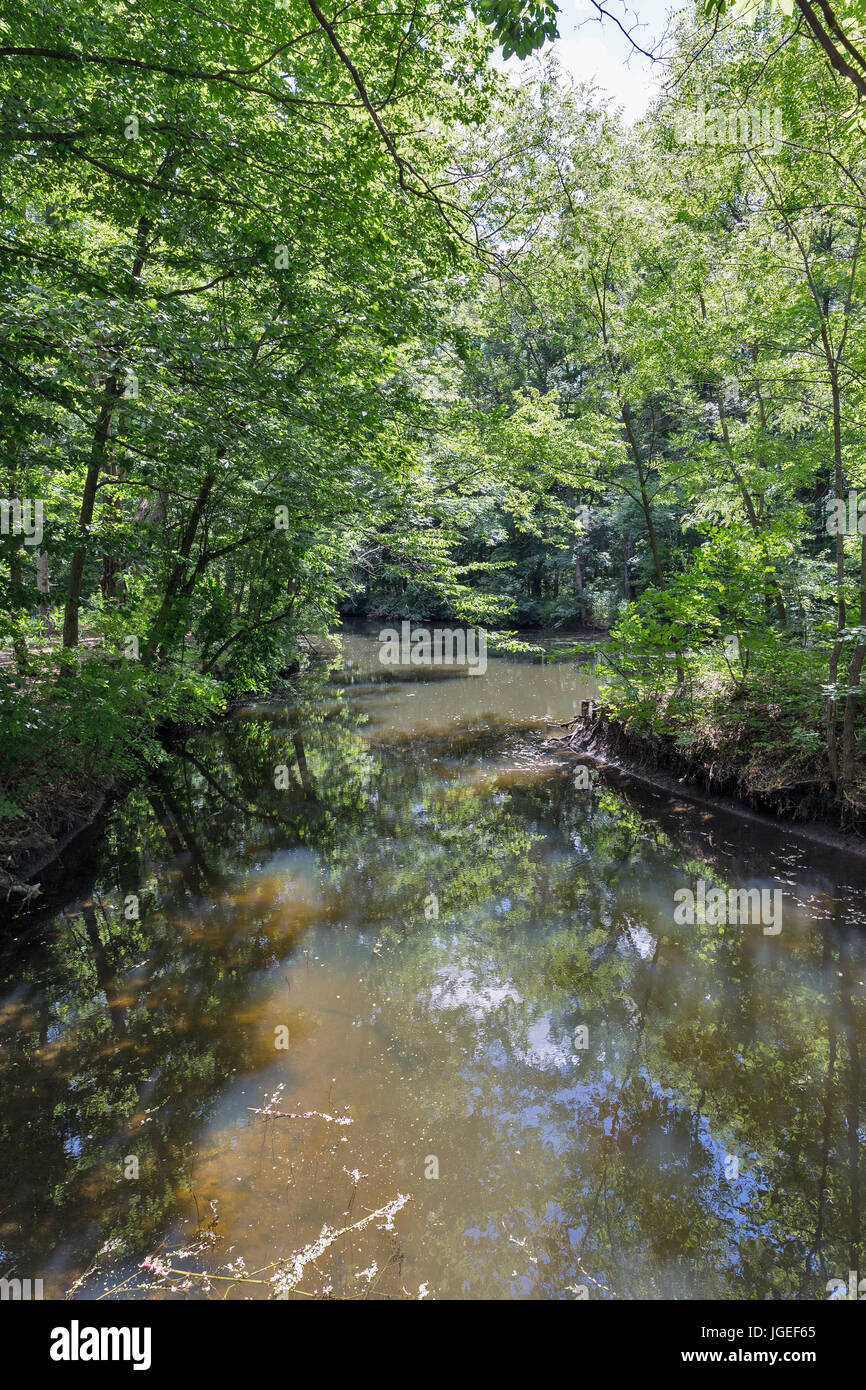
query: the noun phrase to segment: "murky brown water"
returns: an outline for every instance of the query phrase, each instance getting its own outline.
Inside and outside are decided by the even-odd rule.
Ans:
[[[543,737],[594,694],[591,675],[574,665],[491,659],[485,676],[381,670],[369,638],[346,639],[343,671],[297,703],[251,707],[176,754],[118,808],[100,846],[92,888],[3,950],[0,1096],[0,1273],[43,1280],[56,1298],[84,1275],[78,1296],[163,1296],[186,1278],[188,1296],[267,1297],[273,1274],[327,1231],[320,1249],[290,1276],[295,1295],[509,1298],[827,1298],[827,1281],[861,1267],[864,1007],[864,872],[859,863],[607,776],[590,783]],[[782,888],[785,914],[777,936],[751,925],[677,925],[673,894],[697,882]],[[183,1272],[161,1279],[144,1258]]]

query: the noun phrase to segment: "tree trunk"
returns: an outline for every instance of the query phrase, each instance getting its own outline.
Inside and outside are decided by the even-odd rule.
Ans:
[[[13,629],[12,646],[17,671],[19,675],[27,674],[29,667],[29,655],[26,641],[21,629],[18,624],[17,616],[13,615]],[[24,587],[22,574],[20,553],[14,549],[10,555],[9,561],[10,595],[17,607],[17,595],[22,593]]]
[[[79,516],[78,529],[79,544],[72,557],[68,580],[63,631],[63,648],[76,649],[79,639],[79,610],[84,569],[87,552],[87,535],[92,522],[97,488],[106,454],[114,406],[121,393],[119,378],[114,372],[108,380],[105,396],[97,417]]]
[[[863,664],[866,653],[866,643],[861,639],[856,643],[850,660],[848,672],[848,683],[849,691],[846,697],[843,726],[841,776],[842,782],[849,785],[854,781],[855,773],[856,731],[856,717],[860,702],[859,687]],[[863,625],[866,614],[866,533],[861,538],[860,577],[860,624]]]
[[[124,570],[123,562],[114,555],[104,554],[102,562],[101,591],[104,599],[110,603],[114,603],[125,594],[125,585],[122,577]],[[122,514],[121,499],[119,493],[115,491],[104,498],[102,511],[109,537],[114,524],[119,523]],[[118,470],[114,463],[108,462],[106,471],[110,477],[118,477]]]
[[[582,571],[579,547],[576,542],[574,554],[574,568],[575,584],[578,600],[580,622],[582,627],[588,626],[584,579]]]
[[[70,568],[64,617],[63,648],[76,648],[79,640],[79,627],[78,614],[87,549],[87,534],[92,521],[96,494],[111,432],[112,417],[123,388],[120,377],[120,370],[116,368],[108,377],[105,394],[97,416],[78,524],[79,545],[74,553]],[[136,231],[134,259],[130,274],[129,298],[134,299],[139,287],[152,224],[148,217],[142,216],[139,220]],[[174,159],[173,152],[168,152],[162,162],[157,177],[162,178],[171,167]],[[125,345],[122,341],[117,346],[116,356],[119,357]]]
[[[631,532],[629,528],[626,529],[624,544],[624,595],[627,602],[632,602],[635,596],[629,568],[633,553],[633,540]]]
[[[837,633],[829,660],[829,684],[832,689],[827,701],[826,718],[826,734],[828,761],[831,775],[834,780],[838,780],[837,728],[837,703],[833,689],[837,682],[842,643],[841,635],[846,623],[846,609],[844,593],[844,535],[841,529],[836,533],[837,609]],[[834,488],[836,501],[844,501],[844,481],[842,465],[841,426],[841,409],[838,373],[831,362],[830,370],[834,444]]]
[[[640,453],[630,420],[630,411],[627,401],[621,401],[621,414],[637,470],[641,495],[642,508],[644,512],[658,586],[661,591],[666,591],[667,586],[661,565],[657,539],[651,507],[646,485],[646,478]],[[681,650],[675,646],[676,671],[678,684],[682,686],[685,682],[685,669]]]
[[[153,629],[144,649],[143,660],[148,665],[171,634],[177,622],[177,615],[171,611],[181,594],[189,558],[197,531],[215,480],[214,474],[208,473],[203,480],[191,514],[184,529],[178,556],[169,579]]]
[[[39,549],[36,554],[36,567],[37,589],[39,596],[39,613],[43,620],[48,621],[50,610],[50,581],[48,552]]]
[[[755,509],[753,500],[735,462],[731,445],[723,398],[720,394],[717,399],[721,428],[727,454],[729,466],[742,498],[746,515],[754,535],[760,542],[761,532],[761,524]],[[766,549],[762,549],[765,571],[765,587],[767,608],[774,601],[779,622],[785,627],[787,621],[786,608],[781,588],[777,580],[769,576],[769,556]]]

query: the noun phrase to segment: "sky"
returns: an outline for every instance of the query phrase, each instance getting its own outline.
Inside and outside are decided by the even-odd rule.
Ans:
[[[663,71],[661,63],[654,65],[633,52],[631,45],[612,20],[597,21],[597,13],[587,0],[559,0],[559,38],[545,47],[544,52],[552,52],[576,81],[592,83],[606,95],[613,105],[621,106],[625,123],[630,124],[643,115],[658,90]],[[650,51],[665,32],[667,16],[681,8],[684,0],[606,0],[607,5],[642,48]],[[503,65],[506,71],[519,73],[525,65],[515,57]]]

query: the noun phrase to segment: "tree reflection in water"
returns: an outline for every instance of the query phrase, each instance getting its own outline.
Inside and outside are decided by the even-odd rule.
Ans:
[[[251,709],[182,747],[118,808],[105,835],[91,893],[3,947],[1,1192],[3,1273],[45,1278],[54,1297],[97,1262],[85,1292],[114,1287],[159,1247],[184,1246],[213,1226],[220,1261],[244,1258],[247,1271],[286,1257],[322,1232],[406,1194],[396,1231],[353,1237],[323,1263],[323,1282],[340,1295],[391,1296],[426,1285],[434,1297],[825,1298],[827,1281],[860,1269],[863,1000],[862,870],[813,847],[634,787],[613,774],[579,790],[572,771],[501,718],[417,736],[359,729],[348,710],[323,696],[316,705]],[[724,886],[771,878],[784,888],[784,929],[775,938],[757,928],[673,925],[673,891],[701,877]],[[281,1085],[288,1110],[347,1116],[352,1126],[262,1119],[251,1112]],[[266,1284],[237,1286],[237,1296],[267,1296]],[[209,1250],[188,1257],[188,1269],[208,1269]],[[274,788],[275,766],[288,768],[285,790]],[[138,1159],[138,1178],[123,1176],[128,1157]]]

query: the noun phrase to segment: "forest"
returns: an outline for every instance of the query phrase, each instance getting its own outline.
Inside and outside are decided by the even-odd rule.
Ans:
[[[517,85],[489,63],[493,47],[529,54],[556,21],[552,10],[489,4],[468,18],[462,4],[346,5],[331,19],[311,0],[209,10],[95,4],[8,6],[1,25],[3,204],[0,388],[2,392],[2,811],[12,839],[27,818],[34,769],[49,744],[54,772],[129,766],[162,720],[207,718],[235,694],[262,690],[298,656],[300,636],[334,630],[342,618],[449,618],[480,624],[506,644],[522,628],[577,625],[605,632],[611,713],[694,751],[712,747],[745,778],[812,778],[845,820],[862,813],[859,725],[866,577],[866,482],[857,449],[863,408],[863,66],[858,49],[806,4],[741,16],[683,10],[674,18],[664,93],[632,129],[541,53]]]
[[[24,961],[13,946],[0,1032],[51,978],[0,1063],[0,1082],[47,1099],[0,1125],[4,1169],[23,1114],[51,1203],[26,1185],[0,1206],[0,1272],[39,1273],[53,1248],[76,1249],[67,1278],[84,1280],[103,1235],[142,1255],[175,1210],[193,1143],[231,1073],[254,1073],[285,1013],[267,1013],[267,1044],[249,1021],[251,986],[342,916],[363,934],[322,948],[347,998],[370,960],[404,1010],[394,1029],[425,1029],[411,1000],[430,987],[430,1010],[468,1007],[455,981],[487,961],[497,1043],[515,1066],[513,1031],[537,1029],[520,1065],[584,1021],[624,1042],[627,1100],[606,1101],[579,1157],[621,1204],[600,1245],[601,1207],[573,1174],[559,1201],[581,1235],[564,1247],[548,1213],[545,1298],[586,1277],[591,1297],[813,1297],[811,1278],[847,1280],[859,1252],[860,946],[823,927],[801,957],[754,956],[703,926],[688,984],[665,926],[670,1010],[653,993],[659,884],[770,882],[781,903],[796,856],[768,877],[746,830],[704,840],[646,792],[584,780],[594,802],[569,802],[533,720],[565,728],[569,747],[613,755],[792,824],[820,822],[833,844],[861,845],[866,825],[866,453],[866,2],[852,0],[689,0],[651,41],[620,0],[585,0],[582,22],[617,34],[658,79],[648,109],[633,121],[595,84],[575,81],[556,56],[564,18],[552,0],[98,0],[5,0],[0,24],[0,909],[10,918],[57,910],[52,943]],[[503,697],[452,709],[444,678],[424,696],[424,723],[395,712],[386,738],[363,642],[407,623],[483,633]],[[701,1125],[738,1126],[767,1181],[740,1193],[752,1223],[731,1255],[726,1214],[708,1202],[697,1222],[655,1232],[650,1194],[671,1194],[639,1137],[659,1126],[695,1165],[686,1201],[702,1201],[711,1166]],[[297,1109],[250,1091],[243,1115],[348,1126],[362,1100],[334,1100],[321,1065]],[[131,1213],[113,1176],[146,1101],[169,1118],[151,1131],[147,1193]],[[468,1192],[520,1105],[496,1092],[495,1122],[448,1150]],[[440,917],[469,915],[484,944],[434,985]],[[93,867],[71,868],[60,851],[120,800]],[[335,661],[376,736],[363,746],[336,701],[322,658]],[[809,898],[839,933],[861,910],[829,896],[823,863]],[[504,1297],[478,1239],[464,1276],[472,1297]],[[449,1251],[478,1214],[446,1215],[432,1267],[447,1287]],[[28,1212],[27,1259],[6,1266],[4,1210]],[[630,1112],[636,1150],[617,1170],[605,1138]],[[390,1177],[368,1204],[389,1233],[398,1195]],[[93,1095],[61,1123],[69,1077],[89,1076]],[[639,990],[606,931],[627,921]],[[184,999],[184,1049],[170,1048],[161,1021]],[[550,937],[532,960],[524,939],[542,902]],[[321,1001],[310,984],[289,1028],[303,1035]],[[771,1075],[779,1124],[765,1122],[756,1076]],[[395,1109],[381,1128],[395,1154],[411,1123]],[[390,1254],[381,1290],[402,1297],[403,1257]],[[649,1243],[625,1274],[617,1261],[638,1227]],[[278,1287],[294,1295],[313,1258],[311,1245]],[[549,1076],[537,1102],[570,1133]],[[464,1073],[435,1106],[473,1105]],[[698,1042],[685,1028],[726,979]],[[65,885],[46,898],[41,876],[60,854]],[[329,1183],[361,1179],[328,1148]],[[572,702],[581,661],[593,674],[592,699]],[[290,908],[272,884],[271,855],[296,895]],[[644,1046],[665,1081],[655,1091],[637,1062]],[[562,856],[587,851],[591,868],[578,881]],[[699,1271],[709,1248],[718,1252],[709,1293]],[[540,1296],[530,1266],[513,1297]],[[490,999],[462,1016],[467,1040]],[[772,1261],[758,1234],[779,1222]],[[178,1270],[147,1264],[164,1290]],[[785,1047],[760,1060],[775,1025]]]

